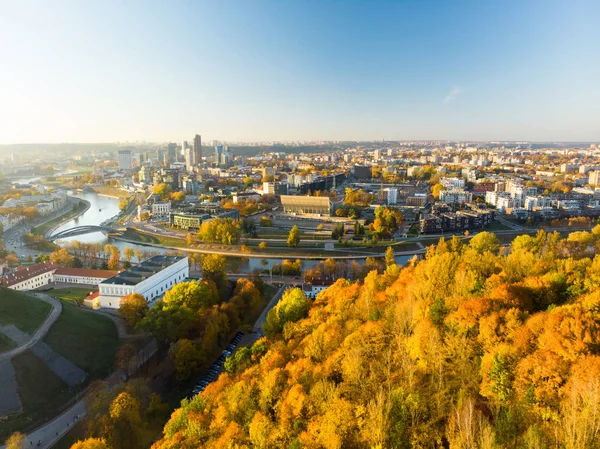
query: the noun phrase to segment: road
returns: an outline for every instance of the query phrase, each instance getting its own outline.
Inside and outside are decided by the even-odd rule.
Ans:
[[[253,344],[257,340],[262,337],[264,324],[266,320],[268,314],[279,301],[285,291],[288,287],[288,284],[283,284],[279,289],[265,308],[255,323],[253,329],[252,333],[244,335],[244,336],[237,347],[238,348]]]

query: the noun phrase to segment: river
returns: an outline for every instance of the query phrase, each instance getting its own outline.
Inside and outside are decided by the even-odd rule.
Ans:
[[[103,222],[119,213],[118,199],[116,198],[101,196],[92,192],[77,193],[69,192],[71,196],[83,199],[90,203],[90,208],[81,216],[66,223],[55,230],[57,232],[85,225],[99,225]],[[65,239],[61,241],[78,240],[82,242],[93,243],[100,243],[103,245],[109,243],[119,248],[121,252],[127,247],[160,253],[171,252],[173,251],[157,247],[138,245],[109,238],[100,232],[96,232]],[[227,257],[228,261],[229,269],[234,272],[241,273],[251,272],[256,269],[262,270],[269,269],[275,264],[281,263],[281,258],[255,258]],[[320,261],[314,260],[303,260],[302,263],[303,268],[311,268]],[[396,260],[399,265],[405,265],[412,256],[397,256]],[[357,259],[357,263],[364,263],[364,259]],[[289,258],[293,259],[293,255]]]

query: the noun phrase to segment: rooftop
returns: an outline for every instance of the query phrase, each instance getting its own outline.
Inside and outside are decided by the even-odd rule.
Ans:
[[[8,287],[33,278],[42,274],[53,271],[61,267],[58,264],[47,261],[42,263],[30,266],[18,266],[14,273],[5,275],[0,278],[0,285],[6,286]]]
[[[101,282],[104,285],[136,285],[148,278],[156,274],[183,259],[187,258],[187,256],[175,256],[157,255],[133,267],[121,272],[114,276]]]
[[[118,271],[104,270],[98,270],[82,268],[61,267],[56,270],[55,274],[59,275],[78,276],[86,277],[103,278],[107,279],[114,276],[118,274]]]

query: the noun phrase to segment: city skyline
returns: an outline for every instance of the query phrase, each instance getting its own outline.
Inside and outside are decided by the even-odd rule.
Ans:
[[[600,6],[591,2],[504,2],[497,4],[428,2],[366,3],[301,3],[249,2],[146,4],[140,2],[87,4],[64,1],[23,5],[6,2],[0,22],[0,40],[10,43],[0,48],[0,82],[5,88],[0,106],[0,144],[88,142],[191,142],[196,131],[209,140],[257,142],[266,141],[373,141],[377,140],[524,141],[567,141],[592,142],[600,140],[600,93],[594,77],[600,65],[594,57],[600,38],[593,33]]]

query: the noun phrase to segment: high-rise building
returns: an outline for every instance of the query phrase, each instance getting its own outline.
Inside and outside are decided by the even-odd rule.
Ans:
[[[119,169],[127,170],[131,170],[133,165],[132,162],[132,151],[129,149],[119,149],[118,152],[118,165]]]
[[[596,170],[589,172],[589,176],[588,181],[590,185],[595,187],[600,185],[600,171]]]
[[[185,163],[187,172],[191,172],[192,171],[195,164],[194,163],[194,156],[193,149],[188,147],[184,150]]]
[[[193,146],[193,150],[194,156],[193,165],[196,165],[200,163],[202,159],[202,147],[201,136],[197,133],[194,138]]]
[[[177,145],[174,143],[169,143],[167,149],[167,161],[169,164],[177,161]]]
[[[215,148],[215,161],[217,166],[220,166],[221,164],[221,160],[223,153],[223,145],[217,145]]]

